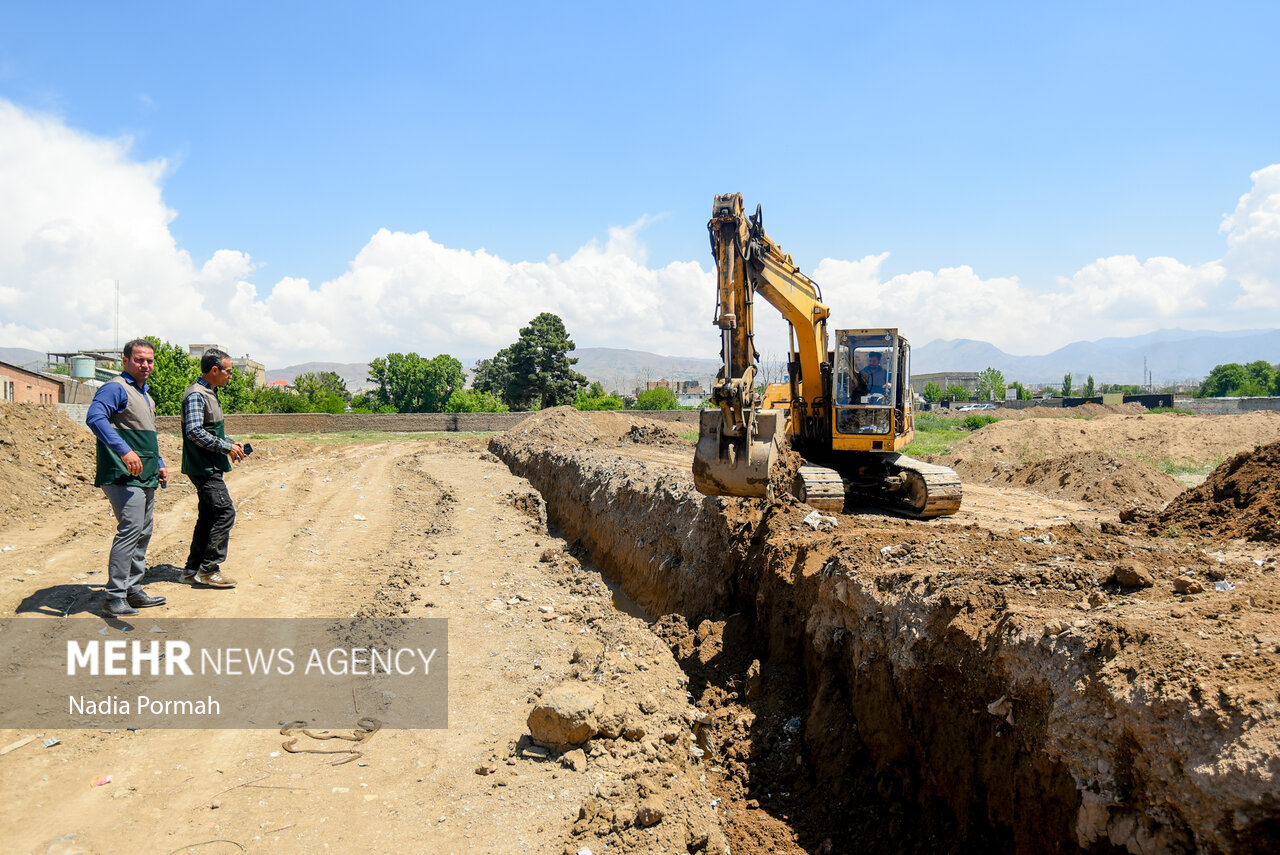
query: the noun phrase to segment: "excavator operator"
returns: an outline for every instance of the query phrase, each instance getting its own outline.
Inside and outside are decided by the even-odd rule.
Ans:
[[[888,391],[888,375],[886,370],[881,364],[881,354],[877,351],[871,351],[868,355],[868,364],[858,372],[863,386],[869,395],[885,395]]]

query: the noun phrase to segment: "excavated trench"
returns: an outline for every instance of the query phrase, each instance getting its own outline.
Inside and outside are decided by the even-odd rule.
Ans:
[[[1248,724],[1228,716],[1190,733],[1176,723],[1205,719],[1207,707],[1113,689],[1100,675],[1117,653],[1144,641],[1118,625],[1051,625],[1006,603],[1003,591],[1045,572],[1028,559],[1025,578],[976,567],[994,534],[954,527],[970,558],[928,554],[928,523],[844,517],[835,531],[820,531],[805,522],[808,507],[703,497],[686,471],[622,456],[596,442],[550,444],[525,430],[494,437],[489,448],[544,495],[549,519],[649,613],[664,616],[653,625],[690,676],[690,690],[709,723],[701,735],[728,801],[725,832],[737,851],[1259,852],[1275,839],[1276,796],[1257,798],[1257,769],[1232,768],[1227,744]],[[1084,591],[1099,581],[1086,570],[1056,575],[1053,583]]]

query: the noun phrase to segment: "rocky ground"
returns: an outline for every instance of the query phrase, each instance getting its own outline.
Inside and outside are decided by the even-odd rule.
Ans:
[[[234,592],[192,589],[176,580],[194,518],[194,494],[181,478],[160,495],[148,590],[168,596],[167,616],[273,617],[375,614],[450,618],[449,728],[377,732],[356,764],[284,751],[277,731],[61,731],[53,748],[34,740],[0,757],[8,848],[20,852],[173,852],[192,845],[274,851],[599,852],[1254,851],[1280,833],[1276,785],[1280,667],[1274,488],[1280,417],[1115,414],[1006,420],[981,429],[955,448],[949,460],[966,476],[966,502],[955,518],[906,521],[861,506],[819,522],[800,504],[708,499],[692,491],[690,442],[666,427],[620,414],[551,410],[490,441],[460,438],[335,444],[255,438],[257,453],[228,478],[239,509],[228,572],[242,581]],[[0,613],[37,619],[96,618],[113,518],[92,481],[92,441],[54,408],[0,405]],[[1156,462],[1216,458],[1225,462],[1194,494],[1169,484]],[[6,746],[38,731],[5,731]],[[614,581],[648,614],[608,588]],[[162,445],[176,469],[177,442]]]

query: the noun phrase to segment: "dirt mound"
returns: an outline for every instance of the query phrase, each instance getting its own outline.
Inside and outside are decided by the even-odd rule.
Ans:
[[[1259,542],[1280,543],[1280,456],[1280,441],[1235,456],[1212,472],[1205,483],[1178,496],[1152,524],[1153,533],[1179,528],[1184,532],[1230,539],[1237,538]]]
[[[594,444],[629,442],[646,445],[689,445],[688,441],[681,437],[666,423],[616,411],[579,411],[568,405],[535,412],[508,431],[514,437],[523,437],[551,445],[588,446]]]
[[[60,408],[50,405],[20,404],[0,402],[0,514],[9,515],[33,507],[44,507],[73,498],[86,498],[91,494],[95,470],[95,442],[92,434],[69,418]]]
[[[1225,417],[1167,413],[1138,416],[1110,415],[1099,418],[1033,418],[1000,420],[973,433],[936,461],[954,467],[962,461],[980,461],[989,468],[1001,462],[1014,466],[1090,451],[1100,451],[1119,460],[1134,460],[1150,465],[1215,463],[1264,443],[1280,441],[1280,413],[1262,412]]]
[[[960,460],[953,465],[965,479],[997,483],[1026,488],[1049,495],[1085,502],[1095,506],[1124,508],[1140,506],[1150,508],[1159,508],[1182,492],[1183,487],[1177,480],[1148,465],[1131,460],[1120,460],[1100,452],[1090,451],[1016,465],[1002,462],[991,465],[984,461]]]
[[[1093,418],[1111,415],[1138,415],[1146,413],[1146,408],[1136,402],[1132,402],[1116,405],[1108,405],[1088,403],[1075,407],[1038,406],[1022,410],[1006,411],[1014,418]]]
[[[675,445],[687,445],[688,441],[682,438],[666,425],[657,423],[635,424],[630,428],[625,436],[627,440],[638,444],[666,446]]]
[[[98,498],[102,495],[93,485],[96,468],[95,438],[88,430],[71,419],[57,406],[0,402],[0,516],[9,517],[30,508]],[[181,443],[179,438],[162,434],[159,439],[161,453],[170,468],[171,478],[179,474]]]

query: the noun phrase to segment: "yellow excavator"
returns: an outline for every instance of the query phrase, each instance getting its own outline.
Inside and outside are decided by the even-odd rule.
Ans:
[[[828,345],[828,307],[822,302],[820,289],[764,231],[760,206],[752,217],[745,216],[742,194],[716,195],[708,227],[717,270],[718,296],[714,322],[722,332],[722,364],[710,397],[715,409],[703,409],[693,467],[696,488],[704,494],[765,498],[779,485],[819,511],[840,512],[850,494],[913,517],[927,518],[953,514],[960,508],[962,489],[958,474],[949,468],[920,461],[899,453],[913,438],[913,405],[909,381],[910,345],[895,329],[837,329],[832,350]],[[762,395],[756,390],[758,354],[754,345],[753,297],[757,293],[781,313],[789,325],[788,382],[768,385]],[[806,460],[790,483],[772,486],[778,475],[777,443],[784,439]]]

